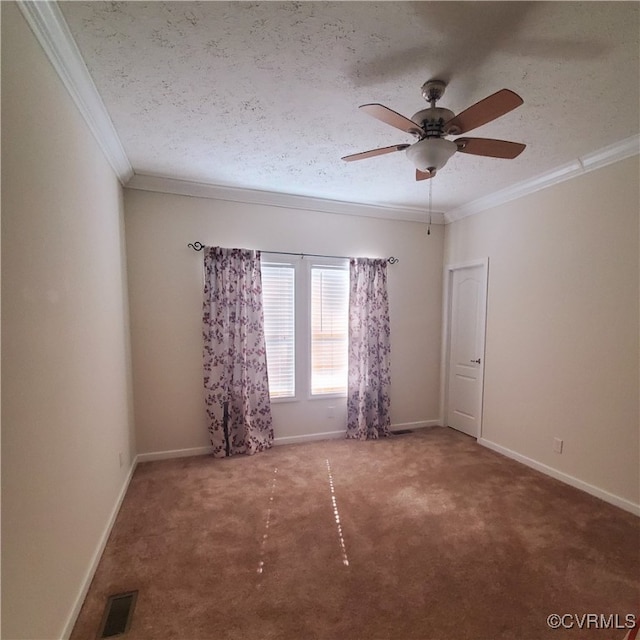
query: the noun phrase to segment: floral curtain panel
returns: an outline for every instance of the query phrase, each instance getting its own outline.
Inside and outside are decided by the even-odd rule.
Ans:
[[[362,439],[374,439],[390,435],[390,329],[387,287],[387,260],[358,258],[350,260],[349,342],[348,396],[347,401],[347,438]]]
[[[268,381],[263,319],[260,253],[243,249],[225,249],[217,247],[207,247],[204,256],[205,277],[203,311],[204,363],[204,384],[209,434],[216,458],[237,454],[253,454],[271,447],[273,440],[273,431]]]

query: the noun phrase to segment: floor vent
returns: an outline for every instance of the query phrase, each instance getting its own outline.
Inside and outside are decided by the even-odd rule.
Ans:
[[[402,430],[398,430],[392,431],[393,436],[394,435],[403,435],[413,433],[413,430],[411,429],[400,429]]]
[[[113,595],[108,598],[100,628],[98,638],[109,638],[125,634],[129,629],[135,605],[137,599],[138,591],[129,592]]]

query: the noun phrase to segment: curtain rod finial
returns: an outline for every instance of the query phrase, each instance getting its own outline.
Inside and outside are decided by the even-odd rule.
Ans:
[[[197,242],[192,243],[188,243],[188,247],[193,249],[196,251],[200,251],[206,246],[201,243],[196,241]]]

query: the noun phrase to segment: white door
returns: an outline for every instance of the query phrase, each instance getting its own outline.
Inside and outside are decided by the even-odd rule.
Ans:
[[[450,280],[449,295],[450,304],[449,323],[449,344],[447,402],[447,425],[474,437],[479,437],[482,412],[486,302],[487,264],[452,269],[449,273]]]

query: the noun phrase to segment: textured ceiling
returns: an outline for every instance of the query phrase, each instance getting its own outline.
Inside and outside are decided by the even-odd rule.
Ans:
[[[402,152],[346,164],[340,156],[414,139],[358,111],[361,104],[377,101],[409,117],[426,106],[419,89],[428,78],[441,78],[449,83],[440,105],[457,113],[503,87],[522,95],[525,105],[495,121],[473,131],[472,136],[508,139],[528,144],[524,154],[512,161],[456,154],[432,181],[434,210],[447,211],[530,178],[639,132],[639,6],[638,2],[100,2],[59,2],[63,13],[104,102],[135,172],[200,182],[358,202],[424,208],[430,181],[415,183],[413,166]]]

